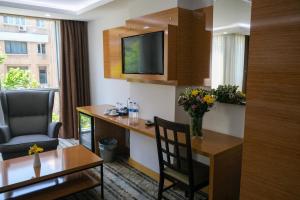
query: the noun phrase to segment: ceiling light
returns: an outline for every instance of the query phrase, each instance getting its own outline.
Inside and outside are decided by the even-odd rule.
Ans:
[[[47,14],[46,12],[45,17],[51,17],[51,16],[48,12]]]
[[[144,26],[143,29],[149,29],[151,27],[147,26]]]

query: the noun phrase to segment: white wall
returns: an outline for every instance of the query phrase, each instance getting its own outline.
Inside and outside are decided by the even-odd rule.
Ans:
[[[210,109],[210,111],[205,114],[203,121],[203,128],[206,129],[227,134],[238,137],[243,138],[244,134],[245,118],[245,107],[247,106],[240,105],[236,105],[221,103],[216,103],[214,107]]]
[[[215,27],[226,26],[233,24],[239,23],[250,24],[251,12],[251,3],[241,0],[218,0],[214,2],[213,22],[213,26]]]
[[[88,24],[89,51],[90,73],[91,99],[92,105],[99,104],[114,104],[117,102],[125,102],[129,95],[129,83],[123,80],[106,79],[104,78],[103,45],[103,36],[102,32],[103,30],[118,26],[121,26],[125,24],[125,19],[127,19],[129,14],[127,9],[124,5],[119,5],[114,2],[112,3],[115,6],[105,6],[101,9],[97,10],[102,14],[102,12],[107,13],[107,16],[104,16],[97,20],[89,21]]]
[[[176,90],[175,86],[171,86],[151,84],[130,83],[130,97],[134,100],[138,102],[140,106],[140,117],[144,119],[150,119],[152,120],[155,115],[166,119],[174,121],[175,117],[175,90]]]

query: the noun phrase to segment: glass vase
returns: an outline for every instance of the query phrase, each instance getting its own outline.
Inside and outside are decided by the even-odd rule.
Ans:
[[[41,163],[39,154],[37,153],[35,154],[34,155],[33,166],[34,168],[38,168],[41,167]]]
[[[203,120],[203,116],[201,117],[192,117],[191,120],[190,129],[190,133],[191,135],[201,139],[203,139],[202,126]]]

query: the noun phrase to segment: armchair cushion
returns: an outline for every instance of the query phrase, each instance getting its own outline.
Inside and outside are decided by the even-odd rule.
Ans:
[[[45,135],[38,135],[34,134],[36,135],[27,135],[14,137],[10,139],[7,143],[1,144],[0,145],[0,152],[4,153],[23,152],[28,152],[30,146],[36,144],[41,147],[45,149],[44,150],[56,149],[58,145],[58,139],[56,138],[50,138],[49,136]]]
[[[8,142],[11,137],[10,133],[9,128],[8,126],[0,126],[0,144]]]
[[[60,122],[51,122],[48,127],[48,136],[51,138],[58,138],[59,130],[62,125],[62,123]]]
[[[38,115],[40,116],[36,116],[16,117],[11,117],[10,120],[10,128],[12,132],[13,136],[19,136],[29,134],[45,134],[47,130],[47,116],[45,115]]]

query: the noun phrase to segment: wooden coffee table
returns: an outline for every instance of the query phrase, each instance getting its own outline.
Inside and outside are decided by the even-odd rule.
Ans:
[[[103,160],[99,157],[81,145],[71,147],[47,152],[45,152],[40,154],[41,162],[41,168],[33,168],[33,156],[26,156],[4,161],[0,161],[0,199],[12,199],[40,200],[55,199],[63,197],[101,185],[101,196],[103,200]],[[96,166],[101,168],[100,173],[94,169]]]

